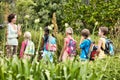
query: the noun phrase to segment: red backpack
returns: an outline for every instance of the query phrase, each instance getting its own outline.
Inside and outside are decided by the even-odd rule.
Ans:
[[[95,58],[98,54],[97,53],[97,46],[93,45],[92,48],[90,55],[90,60],[95,60]]]

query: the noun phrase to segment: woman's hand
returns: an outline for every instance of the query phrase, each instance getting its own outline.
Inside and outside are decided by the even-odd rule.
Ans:
[[[18,33],[18,34],[20,37],[22,33],[21,32],[21,25],[19,23],[17,27]]]
[[[21,29],[21,25],[19,23],[17,27],[18,31],[22,30]]]

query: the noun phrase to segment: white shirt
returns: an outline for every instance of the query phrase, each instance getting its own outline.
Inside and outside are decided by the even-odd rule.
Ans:
[[[18,45],[18,41],[17,36],[18,38],[17,29],[17,25],[15,25],[16,29],[17,30],[13,29],[13,28],[11,24],[9,22],[7,29],[8,34],[7,37],[7,45]]]

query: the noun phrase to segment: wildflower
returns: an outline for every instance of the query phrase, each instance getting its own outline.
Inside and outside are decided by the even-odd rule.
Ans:
[[[0,54],[4,53],[2,52],[4,51],[0,51]]]
[[[49,25],[51,26],[52,29],[54,26],[54,24]]]
[[[29,17],[31,16],[27,15],[26,14],[25,19],[29,19]]]
[[[38,23],[40,22],[40,19],[34,19],[36,20],[33,22]]]
[[[65,23],[65,27],[68,27],[70,25],[67,23]]]
[[[95,22],[96,27],[98,24],[98,22]]]
[[[52,27],[50,26],[47,27],[49,28],[47,29],[52,30]]]
[[[41,26],[39,29],[42,30]]]

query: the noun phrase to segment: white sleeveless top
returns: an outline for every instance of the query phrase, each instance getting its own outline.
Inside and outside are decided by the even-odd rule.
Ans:
[[[17,46],[18,45],[18,41],[17,37],[18,37],[17,31],[18,30],[14,30],[11,24],[9,22],[7,29],[8,34],[7,35],[7,45],[13,45]],[[15,25],[16,29],[17,29],[17,25]]]

